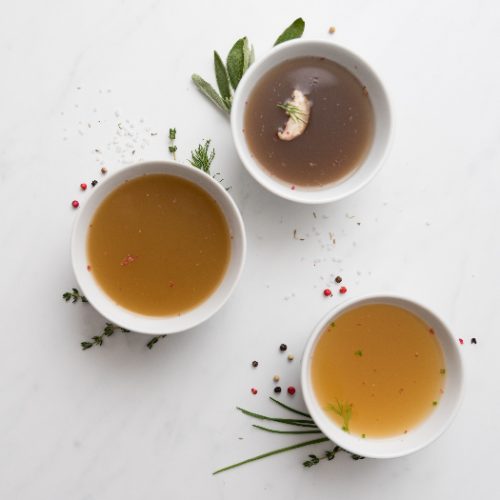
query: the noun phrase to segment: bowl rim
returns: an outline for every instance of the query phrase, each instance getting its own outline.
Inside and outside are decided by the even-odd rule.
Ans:
[[[209,175],[194,167],[172,160],[147,160],[128,165],[108,174],[91,192],[84,205],[80,205],[80,209],[73,223],[70,248],[72,269],[78,286],[82,293],[95,310],[105,318],[118,326],[137,333],[152,335],[174,334],[183,332],[191,329],[206,321],[222,308],[233,293],[241,277],[246,260],[247,242],[245,227],[243,219],[236,203],[223,186]],[[180,177],[189,181],[201,188],[212,198],[217,202],[229,225],[228,214],[233,217],[234,226],[231,234],[233,238],[240,238],[240,250],[236,255],[233,247],[226,272],[218,286],[222,285],[227,276],[227,272],[232,261],[236,262],[235,271],[226,289],[214,305],[196,320],[189,321],[185,327],[165,329],[164,322],[178,317],[174,315],[166,316],[155,316],[143,315],[127,309],[115,303],[113,299],[101,288],[98,282],[94,279],[98,292],[113,304],[112,314],[103,310],[103,306],[100,300],[96,299],[93,291],[89,294],[89,290],[84,282],[82,266],[76,255],[76,250],[80,236],[86,244],[87,238],[86,234],[87,228],[82,221],[90,209],[89,221],[105,198],[127,179],[133,179],[143,175],[162,174]],[[225,210],[214,195],[206,190],[204,183],[209,183],[226,203],[229,210]],[[125,311],[137,317],[134,326],[123,320],[120,311]],[[182,314],[183,318],[187,317],[194,311],[217,293],[218,287],[209,297],[198,305]],[[93,209],[89,208],[91,199],[101,193],[102,198]],[[135,328],[140,321],[157,325],[148,327]],[[166,172],[150,171],[155,168],[167,168]],[[120,176],[119,184],[113,186],[111,181]],[[137,169],[142,171],[134,173]]]
[[[272,193],[284,199],[303,204],[323,204],[338,201],[352,195],[367,185],[379,172],[387,160],[393,143],[394,115],[387,87],[371,64],[357,53],[341,44],[333,41],[317,39],[295,39],[281,44],[272,48],[268,53],[250,66],[241,79],[234,93],[230,115],[231,129],[234,144],[240,159],[248,173],[263,187]],[[383,152],[375,167],[356,184],[346,191],[341,193],[331,192],[339,185],[343,184],[350,176],[322,188],[306,189],[283,189],[283,181],[275,180],[251,155],[243,133],[235,116],[241,112],[244,118],[244,108],[247,100],[255,86],[263,75],[255,76],[263,65],[271,59],[277,59],[273,67],[289,58],[300,57],[293,54],[295,48],[306,45],[311,47],[311,56],[314,56],[314,49],[324,48],[343,53],[353,60],[358,61],[369,72],[381,91],[387,114],[387,138],[383,147]],[[309,196],[300,196],[299,193],[308,193]],[[243,95],[243,91],[248,85],[249,89]],[[293,52],[286,57],[281,57],[289,52]],[[361,164],[358,170],[362,169],[365,164]]]
[[[395,458],[408,455],[422,449],[440,437],[452,423],[458,413],[463,399],[465,382],[465,370],[463,357],[451,330],[446,322],[431,309],[419,301],[405,295],[392,293],[371,293],[351,298],[327,311],[316,324],[311,333],[304,349],[301,364],[301,386],[305,403],[311,417],[326,437],[349,452],[368,458]],[[355,441],[360,447],[352,446],[351,435],[341,430],[339,426],[329,421],[328,425],[323,425],[324,420],[319,418],[313,418],[324,413],[316,401],[310,378],[312,355],[317,342],[328,323],[348,310],[366,303],[384,303],[398,306],[404,308],[404,304],[408,305],[408,311],[419,317],[414,309],[420,309],[441,324],[443,334],[449,340],[449,344],[452,348],[456,363],[454,379],[457,389],[451,408],[443,422],[430,432],[426,438],[413,445],[399,451],[381,452],[366,451],[363,447],[364,443],[390,441],[396,436],[376,438]],[[446,352],[442,342],[439,342],[445,356]],[[394,304],[398,302],[402,304]],[[424,419],[423,423],[428,419]]]

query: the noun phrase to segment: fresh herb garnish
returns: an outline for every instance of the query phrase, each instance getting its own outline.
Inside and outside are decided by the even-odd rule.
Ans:
[[[285,111],[286,114],[295,122],[299,122],[305,123],[304,112],[298,107],[290,102],[281,103],[277,104],[277,107]]]
[[[446,372],[447,371],[443,368],[441,369],[440,370],[440,374],[444,375]]]
[[[305,21],[301,18],[297,18],[291,25],[286,28],[283,32],[277,39],[274,44],[274,46],[293,39],[300,38],[304,32],[305,26]]]
[[[214,69],[218,90],[219,92],[207,81],[197,74],[192,74],[192,81],[201,92],[214,104],[225,113],[229,113],[231,109],[233,96],[233,92],[237,87],[243,76],[255,59],[255,55],[254,50],[247,37],[242,37],[235,42],[229,52],[225,64],[217,51],[214,51]],[[302,18],[298,18],[279,36],[274,45],[302,36],[305,24]]]
[[[101,335],[92,337],[90,341],[85,341],[81,342],[82,350],[86,350],[96,345],[98,346],[102,346],[104,337],[109,337],[114,334],[115,331],[118,330],[124,333],[130,332],[129,330],[119,327],[111,323],[107,322],[105,326]]]
[[[165,335],[160,335],[152,338],[146,345],[148,348],[149,349],[151,350],[156,343],[161,339],[165,338],[167,336]]]
[[[363,356],[363,351],[360,349],[359,349],[355,351],[354,354],[355,355],[361,357]]]
[[[176,156],[177,146],[175,145],[176,133],[176,129],[174,128],[170,128],[169,131],[169,148],[168,146],[169,151],[172,155],[174,160],[176,160]]]
[[[308,413],[297,410],[271,397],[270,400],[281,407],[291,412],[307,418],[303,419],[292,419],[272,417],[259,414],[240,408],[236,408],[246,415],[263,420],[275,422],[282,424],[308,428],[303,430],[284,430],[265,427],[253,424],[254,428],[267,432],[281,434],[322,434],[320,429],[316,425]],[[298,443],[258,455],[226,467],[221,468],[213,472],[214,475],[240,466],[255,461],[299,448],[324,442],[329,441],[327,437],[323,436],[315,439]],[[306,468],[316,464],[323,458],[332,459],[335,453],[339,451],[347,451],[335,445],[334,451],[329,451],[325,452],[325,457],[318,458],[314,455],[309,455],[311,460],[303,463]],[[351,454],[352,458],[356,460],[364,457]],[[308,464],[312,461],[315,463]],[[331,458],[327,458],[332,454]]]
[[[88,303],[88,301],[86,297],[80,294],[79,290],[76,288],[72,288],[72,291],[63,293],[62,298],[67,302],[72,301],[72,303],[76,303],[76,302],[80,301],[83,303]]]
[[[331,403],[326,408],[332,410],[343,419],[343,423],[342,430],[349,432],[349,423],[352,416],[352,404],[348,403],[343,403],[336,399],[336,405]]]
[[[196,150],[191,151],[191,158],[189,162],[192,166],[201,170],[206,173],[210,174],[210,167],[215,157],[215,151],[213,147],[209,152],[211,140],[207,139],[195,149]]]

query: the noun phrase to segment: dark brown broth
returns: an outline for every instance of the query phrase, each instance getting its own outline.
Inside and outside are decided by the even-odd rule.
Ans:
[[[259,80],[247,101],[244,122],[244,132],[251,153],[267,171],[282,181],[300,186],[317,187],[339,181],[354,172],[364,159],[372,143],[374,124],[374,114],[367,90],[357,78],[344,67],[328,59],[315,57],[303,57],[285,61],[270,70]],[[283,110],[276,105],[289,99],[296,88],[304,93],[312,103],[310,119],[305,133],[291,141],[283,141],[278,138],[277,131],[284,126],[288,118]]]

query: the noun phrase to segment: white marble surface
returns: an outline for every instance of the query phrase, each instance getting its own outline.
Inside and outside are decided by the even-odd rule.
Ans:
[[[394,499],[493,498],[500,494],[497,472],[500,410],[498,383],[500,273],[498,215],[500,211],[500,69],[495,52],[500,45],[500,10],[495,1],[473,2],[439,1],[427,6],[417,1],[262,2],[229,7],[229,2],[103,1],[2,2],[0,22],[0,255],[3,266],[0,284],[1,330],[0,397],[0,499],[36,499],[280,499],[333,498]],[[217,150],[215,169],[222,171],[246,220],[250,253],[241,283],[229,303],[205,325],[157,344],[151,352],[143,346],[148,339],[138,334],[115,335],[102,346],[82,353],[79,342],[99,332],[104,322],[89,306],[64,304],[60,294],[75,284],[69,258],[69,234],[75,214],[69,204],[75,197],[86,203],[78,184],[98,178],[101,161],[113,171],[135,159],[167,158],[166,135],[169,127],[177,127],[180,160],[203,138],[210,137]],[[408,293],[434,308],[465,341],[463,352],[468,370],[467,394],[457,420],[439,441],[409,458],[355,462],[344,456],[306,471],[301,464],[308,452],[302,449],[212,478],[214,468],[296,441],[286,436],[269,436],[251,428],[252,421],[234,410],[236,404],[268,412],[274,409],[266,400],[276,371],[286,383],[298,384],[301,349],[316,319],[342,298],[323,299],[324,283],[339,272],[352,295],[381,290]],[[247,34],[254,43],[258,56],[265,53],[283,27],[300,14],[306,18],[306,37],[331,38],[363,54],[377,68],[390,90],[396,115],[396,135],[393,150],[383,172],[363,191],[341,203],[319,207],[297,206],[266,193],[244,171],[232,146],[228,122],[203,99],[189,81],[193,70],[211,78],[211,49],[226,53],[235,38]],[[298,356],[292,364],[276,352],[282,341]],[[132,136],[118,135],[118,123],[130,131]],[[261,361],[257,371],[249,367],[252,358]],[[329,25],[336,25],[336,35],[327,35]],[[260,389],[258,396],[249,394],[251,385]],[[293,229],[304,241],[292,239]],[[293,403],[303,405],[299,392]]]

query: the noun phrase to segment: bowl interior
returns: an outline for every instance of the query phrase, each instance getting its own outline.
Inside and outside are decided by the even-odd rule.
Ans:
[[[243,222],[235,203],[222,186],[208,175],[194,168],[174,162],[148,162],[127,167],[110,176],[96,187],[81,209],[74,226],[72,238],[72,262],[77,281],[82,291],[92,305],[106,318],[118,325],[136,332],[152,334],[176,333],[193,327],[205,320],[218,310],[229,297],[239,278],[245,258],[246,240]],[[117,304],[104,292],[94,278],[92,272],[87,271],[87,231],[95,211],[107,195],[126,180],[149,174],[162,173],[184,178],[198,185],[214,198],[224,214],[229,227],[231,239],[231,254],[228,267],[222,281],[214,293],[206,300],[194,308],[177,316],[147,316],[128,310]]]
[[[303,203],[325,203],[340,199],[358,190],[371,180],[381,166],[390,142],[391,130],[391,116],[389,100],[383,85],[379,78],[368,64],[358,56],[345,48],[330,42],[318,41],[297,40],[288,42],[273,48],[267,56],[252,65],[240,82],[234,97],[231,114],[231,124],[234,143],[240,157],[247,170],[259,183],[272,192],[284,198]],[[319,188],[297,187],[292,190],[290,185],[274,177],[261,166],[252,156],[243,131],[245,111],[248,99],[256,84],[265,73],[278,64],[286,60],[304,56],[324,57],[338,63],[346,68],[353,74],[367,87],[374,110],[374,135],[372,145],[362,164],[350,176],[335,183]]]
[[[327,314],[318,324],[314,330],[305,349],[302,365],[302,386],[306,404],[313,419],[320,428],[332,441],[351,452],[367,457],[380,458],[389,458],[401,456],[414,452],[435,440],[447,428],[457,411],[461,398],[463,382],[463,367],[458,347],[448,327],[433,313],[423,306],[413,301],[399,297],[384,295],[386,296],[372,296],[348,301]],[[438,405],[422,423],[404,435],[384,438],[362,438],[343,431],[327,416],[316,398],[311,379],[311,368],[312,356],[322,332],[328,323],[347,311],[362,305],[379,303],[402,307],[418,316],[434,330],[443,352],[447,372],[443,394]]]

